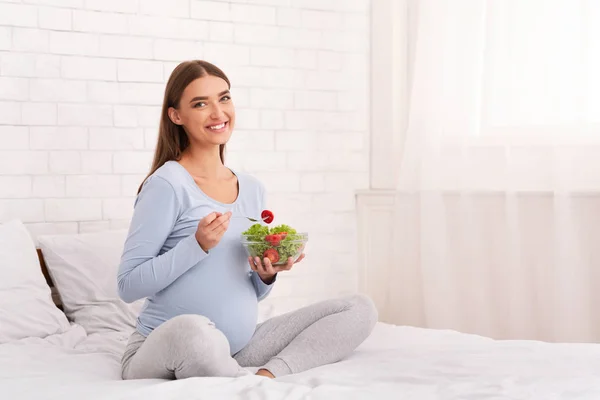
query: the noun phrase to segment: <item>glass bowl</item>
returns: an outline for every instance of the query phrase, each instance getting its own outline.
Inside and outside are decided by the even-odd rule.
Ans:
[[[289,256],[295,262],[303,252],[308,239],[308,233],[295,233],[277,237],[273,237],[277,235],[241,235],[241,242],[248,256],[253,258],[258,257],[262,260],[266,257],[271,260],[272,265],[276,266],[285,265]]]

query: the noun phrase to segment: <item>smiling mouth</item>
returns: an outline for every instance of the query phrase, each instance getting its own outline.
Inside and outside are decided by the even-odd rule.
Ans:
[[[214,131],[218,131],[222,130],[227,126],[229,121],[226,121],[219,124],[208,126],[207,128]]]

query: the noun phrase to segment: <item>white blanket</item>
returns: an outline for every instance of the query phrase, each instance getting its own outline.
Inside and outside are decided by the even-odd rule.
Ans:
[[[553,344],[530,341],[499,341],[455,332],[395,326],[379,323],[370,338],[346,360],[309,371],[272,380],[254,376],[239,378],[195,378],[178,381],[146,380],[120,381],[120,357],[127,339],[127,333],[118,333],[87,336],[81,327],[74,325],[67,333],[42,339],[27,339],[0,346],[0,397],[6,399],[142,399],[146,400],[163,399],[362,399],[536,399],[545,400],[600,399],[600,344]]]

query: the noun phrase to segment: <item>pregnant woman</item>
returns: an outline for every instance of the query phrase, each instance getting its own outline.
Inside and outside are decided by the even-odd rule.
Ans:
[[[137,319],[137,329],[131,336],[122,359],[122,375],[124,379],[162,378],[171,379],[205,376],[234,377],[252,373],[245,367],[258,368],[256,374],[272,378],[302,371],[343,359],[369,336],[377,320],[377,312],[371,300],[363,295],[354,295],[320,302],[268,320],[258,325],[258,302],[270,293],[279,272],[290,270],[295,263],[290,258],[284,266],[273,266],[268,259],[248,258],[240,242],[240,234],[249,227],[249,220],[238,216],[258,216],[265,207],[265,188],[256,178],[225,167],[224,150],[235,126],[235,113],[229,79],[219,68],[205,61],[186,61],[177,66],[171,74],[166,87],[160,120],[159,134],[152,168],[139,190],[117,277],[120,297],[128,303],[145,297],[145,303]]]

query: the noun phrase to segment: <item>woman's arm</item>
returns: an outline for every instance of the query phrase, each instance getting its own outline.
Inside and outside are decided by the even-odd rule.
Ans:
[[[254,270],[251,277],[257,293],[257,297],[259,301],[267,297],[271,290],[276,280],[276,275],[266,284]]]
[[[125,243],[118,274],[118,287],[119,295],[124,301],[129,303],[145,297],[152,296],[169,285],[189,269],[208,256],[198,243],[194,233],[183,239],[170,250],[159,256],[158,255],[166,240],[172,231],[180,211],[180,206],[174,190],[169,182],[159,176],[152,176],[147,181],[137,198],[128,236]]]

